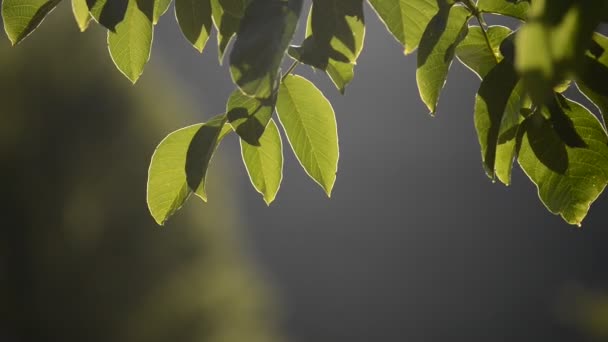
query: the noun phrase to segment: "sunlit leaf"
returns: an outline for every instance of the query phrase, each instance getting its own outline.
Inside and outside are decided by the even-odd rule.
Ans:
[[[36,29],[44,19],[48,13],[54,9],[61,0],[3,0],[1,6],[4,27],[8,37],[13,45],[17,44],[21,41]]]
[[[186,127],[169,134],[157,147],[152,157],[148,174],[147,199],[149,209],[156,222],[161,225],[182,206],[192,192],[194,192],[205,201],[207,200],[205,189],[205,178],[210,161],[220,141],[228,131],[224,129],[225,115],[221,115],[204,124],[198,124]]]
[[[241,151],[243,160],[252,184],[257,191],[262,194],[267,205],[273,202],[279,189],[282,180],[283,164],[283,155],[281,138],[277,127],[273,120],[270,120],[263,134],[259,140],[259,146],[254,146],[241,139]]]
[[[129,0],[128,6],[123,20],[115,26],[115,31],[108,31],[108,44],[110,53],[115,64],[122,73],[134,83],[143,72],[144,67],[150,56],[153,33],[153,25],[151,20],[145,13],[141,11],[136,0]]]
[[[309,176],[323,187],[328,196],[330,196],[336,177],[339,155],[337,126],[334,112],[330,103],[316,87],[309,81],[300,76],[289,75],[281,85],[276,107],[279,119],[284,129],[290,144],[297,158]]]
[[[346,86],[354,78],[354,66],[363,47],[365,32],[362,0],[318,0],[313,2],[312,8],[307,23],[306,38],[301,47],[290,47],[290,55],[301,62],[326,71],[339,90],[343,93]]]
[[[522,86],[517,87],[519,79],[511,62],[504,60],[487,73],[481,84],[475,100],[475,125],[481,149],[483,165],[490,179],[496,176],[504,183],[508,185],[510,181],[511,170],[514,158],[515,140],[517,128],[524,97]],[[498,145],[504,145],[499,150]]]
[[[584,2],[573,0],[554,1],[542,0],[536,0],[531,3],[529,14],[529,22],[520,29],[516,37],[516,65],[535,103],[542,103],[552,95],[554,86],[564,80],[582,63],[586,49],[590,45],[593,33],[599,22],[602,13],[608,10],[608,3],[603,0],[591,0]]]
[[[244,11],[246,0],[232,0],[228,1],[218,0],[211,0],[212,18],[217,31],[218,54],[218,58],[221,64],[226,50],[226,49],[232,38],[237,32],[239,28],[241,19],[244,14]],[[234,1],[238,1],[244,4],[238,8],[243,8],[243,13],[236,13],[234,9],[235,8]],[[231,10],[226,10],[224,7],[228,2]]]
[[[418,46],[422,37],[425,28],[431,19],[439,10],[438,3],[445,4],[452,2],[445,0],[368,0],[370,4],[392,34],[404,47],[406,54],[412,53]]]
[[[295,31],[302,5],[302,0],[266,0],[264,1],[254,1],[247,7],[238,32],[230,57],[230,71],[233,81],[245,94],[259,98],[269,98],[275,89],[279,76],[279,70],[282,60]]]
[[[578,135],[584,139],[586,147],[570,147],[562,141],[559,135],[554,129],[552,123],[542,115],[537,114],[530,117],[525,122],[525,130],[522,140],[518,158],[518,162],[528,176],[537,186],[540,199],[552,213],[561,215],[568,223],[580,225],[587,213],[590,206],[604,189],[608,181],[608,137],[596,117],[578,103],[560,97],[560,106],[571,121]]]
[[[461,43],[456,47],[456,55],[459,60],[482,79],[503,57],[500,52],[500,43],[512,32],[509,28],[502,26],[491,26],[487,28],[487,33],[492,51],[488,46],[481,27],[477,26],[471,26],[467,35]]]
[[[153,24],[157,24],[161,16],[166,13],[169,8],[170,5],[172,0],[154,0],[153,13]]]
[[[509,16],[523,20],[527,19],[527,13],[530,6],[529,1],[503,0],[479,0],[477,4],[478,9],[482,12],[498,14]]]
[[[259,146],[259,140],[263,133],[274,111],[276,99],[276,95],[268,99],[258,99],[247,96],[238,90],[235,90],[228,99],[226,111],[228,120],[234,131],[245,141],[250,145]]]
[[[577,84],[582,93],[597,106],[603,116],[604,124],[608,124],[608,37],[595,32],[593,39],[594,46],[588,50],[579,70]]]
[[[176,18],[183,34],[198,51],[202,52],[207,42],[211,32],[212,26],[212,21],[211,0],[175,0],[175,10]]]
[[[443,7],[432,19],[424,32],[420,45],[417,58],[417,69],[416,76],[419,90],[422,99],[432,113],[435,112],[440,93],[446,81],[449,69],[453,59],[457,45],[465,38],[468,30],[467,21],[470,16],[470,12],[465,8],[461,6],[453,6],[449,7]]]
[[[92,17],[99,23],[111,31],[115,31],[118,23],[122,22],[125,17],[130,0],[86,0]]]
[[[89,9],[86,0],[72,0],[72,10],[76,21],[81,31],[85,31],[88,27],[91,17],[89,13]]]

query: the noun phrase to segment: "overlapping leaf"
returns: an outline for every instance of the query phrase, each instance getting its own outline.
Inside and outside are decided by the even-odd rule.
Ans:
[[[346,86],[354,78],[354,66],[363,47],[365,32],[365,28],[363,12],[363,0],[316,0],[313,4],[308,20],[306,38],[301,47],[290,47],[290,55],[301,62],[326,71],[339,90],[343,93]]]
[[[3,0],[1,5],[2,15],[5,30],[10,40],[13,45],[17,44],[21,41],[36,29],[44,19],[47,14],[54,9],[61,0]]]
[[[482,12],[498,14],[509,16],[519,19],[524,20],[527,18],[527,13],[530,6],[529,2],[525,0],[479,0],[477,4],[478,9]]]
[[[233,81],[245,94],[259,98],[270,98],[274,91],[279,77],[279,70],[282,60],[295,31],[302,5],[302,0],[266,0],[252,2],[246,9],[245,14],[241,22],[235,43],[230,56],[230,71]]]
[[[420,45],[417,58],[417,69],[416,76],[419,90],[422,100],[433,114],[435,112],[440,93],[446,81],[449,69],[453,59],[457,45],[465,38],[468,30],[467,22],[470,16],[470,12],[462,6],[452,6],[450,7],[442,7],[440,11],[435,15],[429,23],[424,32]]]
[[[299,76],[288,75],[281,85],[277,102],[277,113],[292,148],[297,158],[309,176],[319,184],[325,191],[330,196],[336,177],[339,155],[337,126],[334,112],[330,103],[316,87],[309,81]]]
[[[108,31],[108,44],[110,53],[115,64],[122,73],[134,83],[135,83],[143,72],[144,67],[149,59],[150,55],[153,36],[153,24],[149,16],[141,10],[136,0],[129,0],[127,9],[125,13],[124,19],[115,26],[115,31]]]
[[[439,11],[439,7],[438,3],[442,5],[454,2],[446,0],[368,0],[375,11],[395,38],[404,46],[404,50],[406,54],[412,53],[418,46],[420,42],[425,28],[431,19]]]
[[[218,53],[218,57],[221,64],[227,47],[233,37],[239,29],[241,19],[244,15],[244,11],[248,2],[247,0],[211,0],[212,18],[217,31]]]
[[[176,18],[183,34],[198,51],[202,52],[206,44],[211,33],[213,23],[212,22],[211,0],[175,0],[175,10]]]
[[[551,96],[554,86],[563,80],[569,73],[573,72],[582,61],[586,49],[590,44],[593,32],[599,23],[602,15],[608,8],[608,3],[603,0],[591,0],[584,2],[573,0],[554,1],[544,0],[536,0],[531,3],[529,14],[529,22],[521,28],[516,38],[518,48],[516,52],[516,62],[517,70],[522,76],[533,99],[537,103],[542,103]]]
[[[488,46],[481,26],[471,26],[465,38],[456,48],[456,55],[459,60],[482,79],[503,57],[500,52],[500,43],[512,32],[509,28],[502,26],[489,26],[486,31],[492,51]]]
[[[247,96],[238,90],[235,90],[228,99],[226,111],[228,120],[234,131],[245,141],[250,145],[259,146],[260,144],[259,140],[263,133],[274,111],[276,100],[276,95],[268,99],[258,99]]]
[[[262,194],[265,202],[269,205],[273,202],[279,189],[282,180],[283,164],[283,155],[281,138],[277,127],[273,120],[270,120],[263,134],[259,140],[259,146],[254,146],[241,139],[241,151],[243,160],[252,184],[257,191]]]
[[[608,124],[608,38],[598,33],[594,33],[592,48],[588,50],[579,70],[579,77],[577,84],[582,93],[594,103],[602,113],[604,124]]]
[[[166,13],[169,8],[170,5],[172,0],[154,0],[153,3],[153,24],[157,24],[161,16]]]
[[[519,78],[510,61],[503,60],[488,72],[481,84],[475,100],[475,125],[481,149],[483,165],[490,179],[496,176],[504,183],[508,185],[510,181],[511,170],[514,157],[516,132],[519,124],[520,112],[525,98],[522,85],[517,86]]]
[[[563,141],[551,122],[542,115],[536,114],[527,119],[518,157],[518,161],[522,168],[528,176],[537,186],[540,199],[552,213],[559,214],[568,222],[572,224],[580,224],[586,215],[590,206],[604,189],[608,181],[608,137],[596,117],[578,103],[566,99],[559,95],[559,104],[574,128],[576,133],[584,140],[586,147],[570,147]]]
[[[88,27],[91,17],[89,13],[89,9],[86,0],[72,0],[72,10],[76,21],[81,31],[85,31]]]
[[[205,201],[207,200],[205,189],[205,177],[212,157],[220,141],[228,131],[224,127],[225,115],[221,115],[204,124],[198,124],[186,127],[169,134],[159,145],[153,154],[148,174],[147,199],[149,209],[156,222],[161,225],[182,206],[192,192],[194,192]]]

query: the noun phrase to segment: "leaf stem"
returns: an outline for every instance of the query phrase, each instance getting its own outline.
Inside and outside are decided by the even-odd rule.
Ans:
[[[286,78],[287,76],[293,72],[295,68],[299,65],[300,62],[296,60],[296,61],[293,62],[291,66],[287,69],[286,73],[282,76],[281,81],[282,83]]]
[[[488,36],[487,31],[487,24],[484,19],[482,14],[472,0],[466,0],[463,2],[477,20],[480,26],[487,46],[491,54],[493,55],[496,62],[498,65],[499,61],[498,57],[495,53]]]

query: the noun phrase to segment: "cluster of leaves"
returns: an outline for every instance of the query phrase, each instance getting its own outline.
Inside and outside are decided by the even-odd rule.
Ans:
[[[605,125],[608,114],[608,38],[595,31],[599,25],[608,20],[608,2],[601,0],[576,1],[571,0],[368,0],[369,4],[408,55],[418,49],[416,77],[421,98],[433,115],[452,62],[455,57],[481,78],[473,112],[485,171],[490,178],[509,185],[515,160],[537,187],[541,200],[552,213],[559,214],[570,224],[580,224],[591,205],[608,184],[608,138]],[[151,213],[160,225],[194,193],[206,201],[205,177],[210,162],[221,140],[233,131],[239,136],[243,160],[253,185],[269,205],[274,200],[282,179],[283,149],[280,132],[272,117],[275,112],[296,156],[309,176],[330,195],[336,176],[338,161],[338,137],[335,116],[330,103],[313,83],[292,73],[298,64],[306,64],[325,72],[342,94],[353,78],[356,61],[365,43],[364,0],[313,0],[308,13],[305,40],[296,46],[292,42],[303,7],[303,0],[175,0],[175,16],[184,35],[197,50],[202,52],[212,31],[216,30],[220,63],[230,43],[234,41],[229,56],[229,72],[237,88],[228,99],[225,112],[207,122],[187,127],[172,133],[163,140],[154,153],[149,171],[148,202]],[[84,31],[92,18],[107,29],[109,51],[118,69],[135,83],[150,55],[154,26],[170,6],[171,0],[71,0],[77,24]],[[7,34],[14,45],[26,37],[61,0],[3,0],[2,13]],[[604,124],[584,106],[565,97],[563,93],[574,85],[600,110]],[[485,24],[484,14],[513,17],[521,23],[515,30],[502,26]],[[283,74],[281,67],[287,56],[295,61]]]

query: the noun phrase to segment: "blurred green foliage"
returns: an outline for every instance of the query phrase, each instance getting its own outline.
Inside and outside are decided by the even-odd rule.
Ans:
[[[277,341],[276,316],[266,288],[243,252],[236,235],[237,220],[231,199],[218,194],[207,206],[185,207],[185,212],[164,228],[158,228],[148,213],[142,193],[152,146],[170,129],[182,125],[190,112],[185,99],[176,97],[177,91],[170,79],[157,70],[150,69],[146,76],[157,82],[141,82],[134,89],[114,72],[112,63],[104,58],[104,47],[96,43],[104,32],[94,27],[83,35],[66,15],[50,18],[52,30],[45,30],[9,53],[8,43],[0,45],[0,176],[2,180],[0,258],[0,341],[210,341]]]

